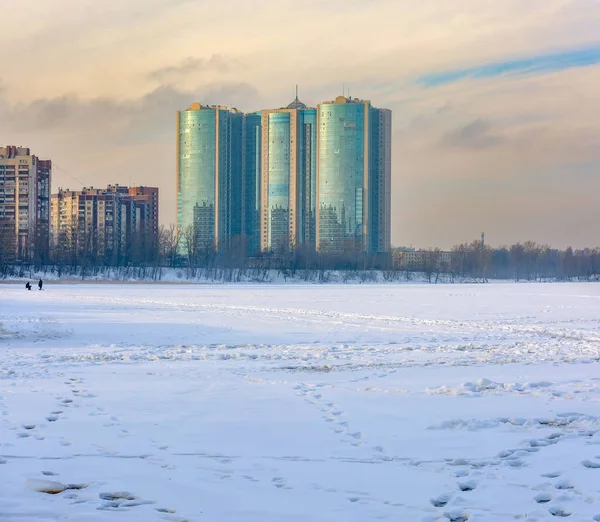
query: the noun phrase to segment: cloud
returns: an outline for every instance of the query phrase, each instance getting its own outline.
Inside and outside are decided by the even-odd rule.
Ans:
[[[444,135],[442,139],[442,144],[453,147],[461,147],[475,149],[490,147],[498,144],[504,141],[499,136],[491,133],[493,127],[490,122],[482,119],[477,119],[467,124]]]
[[[554,53],[498,61],[469,68],[444,71],[426,74],[419,77],[416,82],[426,87],[436,87],[466,79],[484,79],[507,76],[542,74],[580,67],[585,67],[600,64],[600,44],[595,46],[573,50],[567,50]]]
[[[148,139],[171,136],[173,132],[173,124],[175,112],[187,108],[192,102],[197,101],[206,104],[222,104],[225,99],[232,105],[257,107],[261,102],[261,98],[257,90],[251,85],[242,83],[232,84],[226,83],[209,85],[190,91],[182,90],[169,86],[160,87],[137,98],[122,100],[106,97],[87,99],[74,95],[38,99],[29,103],[7,104],[0,99],[0,118],[5,124],[7,132],[26,132],[34,130],[38,133],[69,132],[76,132],[81,136],[85,135],[98,137],[116,144],[135,143]]]
[[[201,72],[211,71],[221,73],[225,73],[230,71],[235,67],[240,67],[240,61],[217,54],[213,54],[210,58],[194,58],[190,57],[182,61],[176,65],[170,65],[158,68],[147,74],[147,77],[152,80],[156,80],[161,82],[178,80],[183,77]]]

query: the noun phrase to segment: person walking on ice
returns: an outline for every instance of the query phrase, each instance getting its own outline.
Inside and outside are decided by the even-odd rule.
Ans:
[[[38,286],[39,290],[42,290],[43,282],[41,278],[40,279],[38,283]]]
[[[31,288],[32,288],[30,283],[28,280],[25,286],[25,287],[27,290],[31,290]]]

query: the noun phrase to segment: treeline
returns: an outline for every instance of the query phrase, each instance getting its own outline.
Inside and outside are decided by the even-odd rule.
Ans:
[[[394,281],[424,279],[430,283],[447,282],[485,282],[491,279],[522,281],[591,281],[600,279],[600,249],[556,249],[529,241],[496,248],[487,247],[480,241],[461,244],[446,252],[436,249],[417,251],[399,250],[384,254],[365,254],[358,245],[350,243],[341,254],[317,252],[309,245],[278,249],[274,252],[261,253],[247,252],[247,239],[240,237],[234,238],[218,249],[212,244],[200,241],[191,228],[182,231],[173,226],[161,227],[157,237],[151,237],[143,233],[132,233],[117,243],[97,236],[73,233],[58,238],[49,250],[36,247],[37,241],[21,262],[15,259],[14,242],[7,242],[0,234],[0,278],[21,276],[25,273],[51,271],[58,275],[78,276],[82,278],[101,275],[115,269],[124,277],[159,280],[163,277],[163,268],[180,269],[185,278],[229,281],[252,280],[267,280],[270,274],[275,273],[284,278],[326,282],[334,271],[338,280],[372,281],[377,280]]]
[[[443,252],[438,249],[421,250],[416,261],[405,263],[401,261],[395,263],[395,269],[425,273],[428,281],[435,282],[443,275],[448,281],[461,280],[488,281],[489,279],[523,281],[593,281],[600,280],[600,247],[574,250],[570,247],[563,250],[529,241],[495,248],[483,245],[480,240],[455,246],[450,252]],[[396,254],[401,260],[403,254]]]

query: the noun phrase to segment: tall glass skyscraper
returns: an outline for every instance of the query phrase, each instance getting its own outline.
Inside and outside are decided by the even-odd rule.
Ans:
[[[234,237],[242,238],[246,253],[253,254],[259,251],[277,252],[302,245],[325,252],[362,251],[373,253],[390,251],[391,159],[391,111],[372,107],[370,102],[341,96],[314,109],[301,102],[296,94],[294,101],[284,108],[246,114],[220,106],[203,106],[197,103],[177,113],[177,221],[180,231],[193,230],[197,249],[221,248],[231,245]]]
[[[319,250],[324,252],[365,251],[370,253],[390,251],[391,193],[391,112],[386,109],[374,109],[369,101],[355,99],[338,96],[335,101],[321,104],[317,108],[318,116],[317,216],[316,244]]]
[[[262,111],[261,225],[261,249],[275,251],[303,244],[314,244],[315,234],[316,157],[316,110],[305,105],[297,97],[286,108]]]
[[[243,114],[234,109],[230,110],[221,106],[203,106],[195,102],[186,110],[177,112],[177,224],[180,231],[184,233],[192,227],[197,248],[210,250],[227,244],[234,233],[241,234],[242,220],[242,148]]]

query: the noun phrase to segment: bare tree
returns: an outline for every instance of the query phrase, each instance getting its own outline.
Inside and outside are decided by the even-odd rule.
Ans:
[[[159,230],[159,247],[161,254],[161,256],[170,267],[175,267],[176,265],[181,241],[180,232],[177,226],[172,224],[167,227],[161,226]]]

